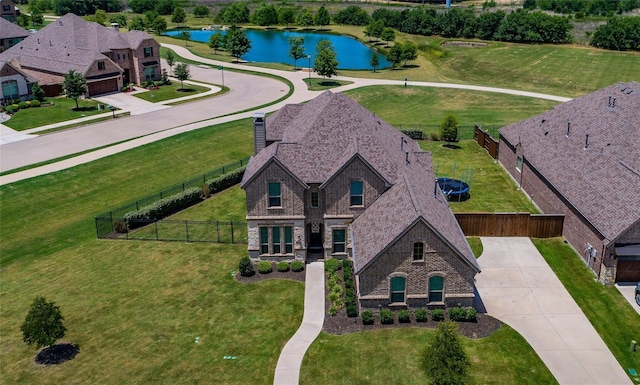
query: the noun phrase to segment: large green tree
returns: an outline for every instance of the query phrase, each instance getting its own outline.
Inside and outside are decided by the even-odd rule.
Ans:
[[[185,21],[186,17],[186,13],[182,7],[176,7],[173,12],[172,15],[171,21],[179,26],[179,25]]]
[[[153,24],[153,28],[156,32],[158,35],[162,35],[167,29],[167,24],[166,19],[162,16],[159,15],[154,19]]]
[[[423,366],[429,378],[428,385],[465,385],[468,381],[468,370],[470,363],[460,339],[458,331],[458,326],[455,322],[447,321],[439,324],[432,341],[423,354]]]
[[[329,25],[330,23],[330,17],[329,13],[325,7],[321,6],[318,10],[315,16],[315,21],[314,19],[315,25],[316,25],[320,26],[320,30],[322,30],[324,25]]]
[[[183,89],[183,81],[189,79],[191,75],[190,76],[190,72],[189,65],[185,63],[178,63],[174,71],[174,75],[179,81],[180,79],[180,89]]]
[[[244,31],[238,28],[230,28],[227,33],[225,37],[224,45],[226,50],[231,53],[232,56],[237,58],[237,60],[240,60],[242,55],[246,54],[251,48],[251,43],[244,32]]]
[[[269,27],[270,25],[274,25],[278,23],[278,14],[275,8],[272,4],[267,4],[263,3],[259,8],[255,10],[251,18],[253,23],[258,25],[263,26]]]
[[[295,10],[291,7],[283,7],[278,10],[278,20],[279,24],[285,24],[288,29],[290,24],[295,22]]]
[[[203,5],[196,5],[193,9],[192,11],[194,16],[198,18],[204,18],[209,16],[210,14],[210,10],[207,6]]]
[[[305,8],[298,15],[296,22],[299,25],[306,28],[312,26],[314,22],[314,20],[313,16],[309,10]]]
[[[294,61],[294,69],[296,69],[297,60],[305,57],[306,56],[304,48],[304,36],[293,36],[288,39],[290,48],[289,51],[289,55]]]
[[[34,345],[38,348],[48,346],[52,346],[58,340],[64,337],[66,330],[63,322],[64,318],[61,313],[59,307],[54,304],[54,302],[48,302],[43,296],[37,296],[34,300],[20,328],[23,334],[23,341],[28,345]]]
[[[130,30],[135,30],[144,31],[146,27],[145,22],[143,18],[139,16],[136,16],[131,19],[130,28]]]
[[[248,6],[245,2],[233,2],[232,4],[222,10],[220,15],[221,21],[230,24],[234,26],[239,24],[248,23],[250,19],[250,12]]]
[[[77,110],[79,107],[78,102],[78,98],[83,95],[87,93],[87,89],[86,80],[82,74],[74,71],[76,70],[71,70],[64,75],[63,88],[65,94],[67,98],[71,98],[75,101]]]
[[[330,40],[320,40],[316,47],[316,55],[313,67],[316,72],[324,78],[333,76],[337,74],[337,70],[338,62],[336,58],[336,53]]]

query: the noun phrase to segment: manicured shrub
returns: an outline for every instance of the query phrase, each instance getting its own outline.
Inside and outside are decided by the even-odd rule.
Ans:
[[[331,306],[330,306],[328,310],[328,314],[331,316],[335,316],[337,313],[339,309],[337,306],[333,305]]]
[[[41,102],[37,100],[36,101],[35,99],[30,101],[30,106],[33,107],[39,107],[41,106]]]
[[[357,306],[354,304],[346,304],[346,308],[347,316],[352,318],[357,316]]]
[[[29,108],[29,104],[27,102],[23,101],[22,101],[18,103],[19,108],[21,109],[25,109]]]
[[[332,258],[326,261],[325,262],[325,271],[330,272],[336,272],[340,270],[342,265],[341,261],[338,259]]]
[[[345,297],[351,297],[355,298],[355,289],[353,288],[345,288]]]
[[[374,322],[374,315],[372,311],[370,310],[366,310],[362,312],[361,311],[361,315],[362,323],[365,325],[372,325]]]
[[[341,292],[337,291],[330,291],[327,297],[328,301],[334,303],[341,302],[342,298]]]
[[[443,309],[435,309],[431,311],[431,319],[434,321],[440,321],[444,320],[444,317],[445,313]]]
[[[289,262],[283,261],[277,263],[277,270],[280,272],[285,272],[289,271],[290,267]]]
[[[327,287],[331,290],[335,287],[341,287],[341,282],[340,278],[336,275],[335,274],[331,274],[328,279],[327,282]]]
[[[240,275],[244,277],[248,277],[252,276],[256,273],[255,272],[253,264],[251,260],[248,256],[242,257],[239,263],[239,269]]]
[[[182,192],[159,200],[136,211],[129,212],[124,215],[123,219],[126,224],[128,229],[132,229],[143,226],[149,222],[159,220],[201,201],[201,188],[193,187]]]
[[[410,138],[416,140],[422,140],[423,138],[423,132],[420,130],[401,130],[401,132],[408,136]]]
[[[345,288],[350,289],[354,289],[355,287],[353,279],[348,279],[344,281]]]
[[[393,316],[393,312],[389,309],[383,309],[381,310],[380,311],[380,319],[382,324],[393,324],[394,321]]]
[[[258,264],[258,271],[262,274],[267,274],[272,272],[272,266],[271,262],[267,261],[260,261]]]
[[[214,194],[227,189],[241,182],[246,166],[240,168],[233,171],[228,172],[214,179],[205,182],[208,187],[211,194]]]
[[[424,309],[422,308],[415,310],[414,315],[415,317],[417,322],[427,322],[427,311]]]
[[[477,311],[473,308],[467,308],[465,320],[467,322],[477,322]]]
[[[409,323],[410,321],[410,314],[408,310],[404,309],[403,310],[399,310],[397,313],[398,319],[400,323]]]
[[[11,104],[11,107],[16,111],[17,111],[21,108],[19,104],[18,103],[15,103]]]
[[[454,307],[449,309],[449,314],[450,320],[455,321],[457,322],[464,321],[465,316],[466,312],[465,310],[459,307]]]
[[[3,109],[6,113],[11,115],[15,113],[18,110],[12,106],[14,105],[8,105],[10,106],[5,106]]]
[[[430,135],[431,140],[434,141],[439,141],[440,139],[440,137],[438,133],[434,132],[433,131]]]
[[[342,259],[342,264],[343,268],[352,268],[352,262],[348,259],[344,259],[343,261]]]
[[[291,270],[294,272],[300,272],[304,270],[304,263],[300,261],[296,260],[291,263]]]

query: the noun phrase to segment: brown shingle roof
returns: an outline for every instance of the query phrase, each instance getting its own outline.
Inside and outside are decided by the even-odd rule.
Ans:
[[[640,218],[640,86],[637,82],[615,84],[558,106],[548,112],[506,127],[500,130],[501,136],[512,145],[522,143],[525,159],[531,164],[610,242],[618,237]]]
[[[26,37],[30,35],[28,31],[21,27],[1,17],[0,18],[0,39],[8,39],[22,37]]]
[[[276,159],[304,183],[325,183],[341,168],[356,156],[368,164],[392,187],[384,193],[352,223],[356,243],[368,247],[356,248],[356,266],[362,267],[371,261],[414,221],[423,220],[435,229],[467,263],[479,271],[477,263],[459,226],[441,194],[433,197],[435,179],[432,167],[430,154],[422,152],[415,141],[407,137],[356,102],[342,94],[327,91],[304,105],[288,106],[266,119],[267,137],[282,141],[268,146],[252,158],[244,175],[242,186],[248,183],[271,159]],[[406,163],[406,152],[409,152],[410,163]]]

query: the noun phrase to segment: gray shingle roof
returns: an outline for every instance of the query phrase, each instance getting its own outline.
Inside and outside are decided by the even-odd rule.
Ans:
[[[93,62],[98,59],[110,60],[103,54],[115,49],[137,48],[144,39],[152,39],[150,35],[140,31],[133,31],[123,34],[93,22],[88,22],[73,14],[67,14],[4,52],[0,53],[0,60],[9,61],[16,57],[23,67],[36,69],[57,74],[62,74],[72,70],[85,74]]]
[[[376,170],[391,188],[384,193],[352,223],[356,243],[375,246],[357,249],[356,266],[363,267],[372,260],[413,222],[421,219],[430,224],[441,236],[449,241],[455,251],[470,265],[479,271],[477,263],[456,220],[442,195],[433,196],[435,180],[430,154],[422,152],[415,141],[407,137],[356,102],[342,94],[327,91],[305,105],[287,106],[267,119],[267,138],[280,141],[269,146],[251,158],[241,185],[248,183],[274,157],[304,183],[324,183],[355,156],[359,156]],[[410,164],[404,162],[409,151]],[[405,142],[401,150],[401,139]]]
[[[37,79],[25,71],[21,69],[18,65],[13,65],[13,63],[7,62],[0,60],[0,71],[2,70],[5,65],[6,65],[10,66],[19,73],[25,78],[27,82],[32,83],[34,83],[38,81]]]
[[[548,112],[500,129],[500,133],[512,146],[522,142],[525,158],[609,241],[613,241],[640,218],[640,82],[615,84],[558,106]],[[584,149],[588,136],[588,147]]]
[[[26,37],[30,35],[28,31],[21,27],[1,17],[0,18],[0,39],[8,39],[22,37]]]

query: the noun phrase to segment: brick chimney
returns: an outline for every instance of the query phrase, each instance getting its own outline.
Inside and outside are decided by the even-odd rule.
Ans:
[[[253,114],[254,137],[254,155],[259,153],[266,145],[266,120],[265,113],[261,112],[257,112]]]

